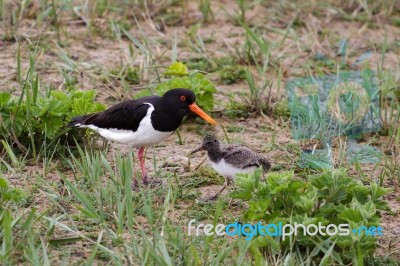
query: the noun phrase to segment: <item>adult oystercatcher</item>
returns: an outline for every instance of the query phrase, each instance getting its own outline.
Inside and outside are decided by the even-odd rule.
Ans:
[[[235,175],[239,173],[250,173],[260,166],[262,167],[264,171],[268,171],[271,167],[270,161],[248,148],[241,145],[222,145],[215,136],[208,135],[203,138],[202,144],[191,152],[192,154],[201,150],[206,150],[212,167],[221,175],[225,178],[224,187],[214,195],[206,199],[209,200],[215,200],[224,189],[235,179]]]
[[[140,147],[138,154],[142,175],[142,181],[145,185],[149,183],[144,162],[144,158],[143,154],[146,146],[152,145],[161,142],[172,134],[179,126],[184,118],[191,111],[195,113],[214,126],[218,124],[200,108],[196,105],[195,100],[196,96],[191,90],[178,88],[167,91],[162,97],[158,96],[149,96],[122,102],[117,104],[102,112],[74,117],[68,126],[91,129],[95,131],[105,138],[109,140],[135,147]]]

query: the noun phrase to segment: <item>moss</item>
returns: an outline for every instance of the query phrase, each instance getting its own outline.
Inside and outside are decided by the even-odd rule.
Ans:
[[[396,98],[399,103],[400,101],[400,86],[397,87],[393,90],[395,91],[393,91]]]
[[[232,66],[236,64],[236,60],[231,56],[226,56],[222,57],[213,59],[208,59],[203,57],[195,58],[191,58],[183,62],[188,66],[189,69],[194,70],[198,70],[210,73],[213,72],[220,70],[226,67]]]
[[[288,105],[288,101],[286,100],[282,101],[280,101],[276,103],[275,102],[274,109],[274,115],[279,116],[277,117],[282,117],[289,118],[290,116],[290,111]]]
[[[128,82],[132,84],[139,84],[140,82],[140,80],[138,70],[137,68],[129,67],[126,71],[126,72],[125,80]]]
[[[234,66],[227,66],[223,68],[220,72],[220,78],[223,83],[228,84],[232,84],[237,83],[245,79],[246,77],[246,72],[243,67],[236,65]]]
[[[241,126],[233,125],[229,125],[227,128],[227,132],[233,133],[236,132],[242,132],[245,128]]]
[[[124,69],[118,68],[120,67],[110,70],[111,77],[115,79],[123,80],[130,84],[139,84],[140,82],[139,72],[137,67],[136,67],[129,66]]]
[[[185,61],[185,63],[188,67],[190,69],[194,70],[198,70],[206,72],[212,72],[213,68],[212,69],[212,65],[207,59],[203,58],[192,58],[190,59]]]

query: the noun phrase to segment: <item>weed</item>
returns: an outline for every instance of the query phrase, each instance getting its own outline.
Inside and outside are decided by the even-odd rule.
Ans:
[[[231,133],[235,133],[242,132],[246,129],[245,128],[241,126],[231,125],[230,124],[227,128],[227,132]]]
[[[0,205],[2,206],[2,210],[3,212],[5,208],[6,209],[9,204],[22,204],[22,203],[27,197],[26,193],[22,190],[18,188],[10,188],[10,187],[6,179],[0,176]],[[2,216],[1,213],[0,216]]]
[[[240,66],[228,66],[223,68],[220,71],[220,78],[224,84],[232,84],[237,83],[245,79],[246,79],[246,72],[244,68]]]
[[[27,252],[32,251],[33,247],[30,245],[28,249],[28,243],[32,244],[32,223],[34,211],[27,215],[16,212],[23,203],[27,197],[27,194],[22,190],[18,188],[11,188],[9,185],[8,180],[0,176],[0,241],[2,248],[0,252],[0,262],[4,262],[4,265],[12,265],[11,262],[14,255],[15,249],[18,243],[14,243],[16,239],[21,238],[26,241],[30,241],[31,243],[26,242],[25,247]],[[23,234],[20,232],[26,230]],[[39,254],[31,254],[36,256]],[[32,259],[36,257],[31,256]],[[21,230],[18,230],[19,226]],[[28,236],[25,234],[29,233]]]
[[[116,79],[122,80],[130,84],[131,85],[139,84],[140,82],[139,72],[138,68],[130,66],[126,66],[126,67],[121,69],[119,68],[114,69],[110,71],[110,76],[113,77],[118,78]]]
[[[193,58],[185,61],[185,63],[190,69],[197,70],[205,72],[213,72],[216,70],[212,68],[212,66],[209,61],[201,57],[199,58]]]
[[[246,12],[249,7],[249,2],[244,0],[236,0],[236,4],[238,5],[239,10],[239,14],[237,15],[238,21],[243,22],[243,24],[246,20]]]
[[[59,91],[48,91],[48,95],[43,95],[38,92],[39,80],[35,79],[32,89],[27,88],[24,98],[20,97],[13,97],[8,93],[1,93],[0,115],[3,122],[0,129],[0,135],[11,143],[15,144],[23,152],[27,151],[29,147],[32,151],[33,158],[37,156],[37,148],[52,144],[53,145],[57,143],[58,139],[66,134],[65,125],[73,116],[103,110],[104,106],[100,104],[93,103],[95,92],[91,91],[82,92],[76,91],[69,94]]]
[[[277,117],[289,118],[291,114],[289,107],[288,102],[289,101],[286,100],[282,101],[276,102],[273,108],[274,115],[279,116]]]
[[[224,115],[231,119],[234,119],[240,117],[248,118],[250,114],[248,107],[246,104],[239,102],[236,100],[231,96],[226,108],[223,112]]]
[[[337,170],[324,172],[316,175],[308,176],[306,182],[296,178],[292,172],[270,173],[263,182],[260,169],[252,174],[238,176],[237,183],[239,189],[231,195],[234,197],[248,202],[249,206],[243,216],[246,221],[257,221],[262,220],[269,224],[287,223],[316,224],[321,223],[322,225],[348,223],[351,229],[361,226],[371,227],[379,225],[379,219],[378,210],[388,210],[388,204],[381,198],[391,190],[381,187],[372,180],[369,185],[365,185],[347,176],[345,170]],[[321,237],[306,236],[298,234],[295,242],[292,238],[283,240],[264,235],[252,240],[260,251],[270,244],[276,252],[284,252],[288,249],[307,249],[312,250],[316,247],[321,247],[309,255],[307,260],[318,261],[331,260],[341,264],[356,261],[362,262],[376,249],[376,237],[369,235],[355,235],[342,236],[337,235]],[[294,261],[302,261],[301,257],[293,256]]]
[[[201,166],[190,174],[187,178],[191,181],[186,184],[189,187],[193,187],[195,188],[200,187],[205,185],[218,184],[220,185],[223,184],[223,178],[215,172],[212,168],[208,167]]]
[[[199,7],[200,10],[203,16],[204,21],[208,22],[209,21],[214,19],[214,15],[212,10],[211,7],[211,0],[200,0]]]
[[[214,105],[214,97],[213,95],[216,90],[214,84],[207,79],[203,74],[196,72],[189,73],[187,67],[182,63],[175,63],[169,67],[164,74],[168,76],[174,76],[173,77],[155,86],[154,90],[157,95],[163,95],[167,91],[171,89],[178,88],[186,88],[191,90],[195,93],[196,97],[196,102],[203,108],[208,111],[213,109]],[[144,90],[138,95],[142,96],[151,94],[149,90]]]
[[[272,86],[272,81],[268,80],[267,81],[263,81],[261,85],[257,85],[254,79],[253,75],[248,68],[246,71],[246,79],[249,89],[249,93],[240,93],[239,95],[242,100],[248,107],[251,112],[256,112],[269,111],[270,107],[268,98],[266,101],[263,97],[267,89],[271,90]]]
[[[236,48],[236,52],[239,60],[242,64],[252,65],[256,66],[259,73],[263,72],[264,74],[270,64],[270,43],[260,34],[258,34],[247,25],[242,22],[241,21],[240,25],[244,28],[245,32],[245,40],[244,44],[241,49]]]
[[[198,58],[192,58],[184,61],[188,68],[192,70],[198,70],[203,72],[210,73],[220,70],[226,67],[232,66],[236,64],[236,62],[234,58],[230,56],[223,56],[225,57],[217,58],[213,59],[211,64],[209,60],[206,60],[208,59],[202,57]]]

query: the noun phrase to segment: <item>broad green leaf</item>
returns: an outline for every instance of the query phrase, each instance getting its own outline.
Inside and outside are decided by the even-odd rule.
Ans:
[[[42,123],[42,128],[43,136],[44,134],[47,138],[52,139],[56,136],[59,131],[64,125],[63,120],[59,117],[53,116],[55,117],[48,117],[41,119]]]
[[[358,210],[354,210],[350,208],[345,208],[347,209],[338,214],[338,217],[344,220],[345,221],[349,222],[353,222],[358,223],[363,221],[363,217],[360,211]]]
[[[187,67],[184,63],[180,62],[176,62],[174,63],[168,67],[164,73],[165,76],[176,76],[178,77],[187,76],[189,75],[189,71]]]
[[[0,93],[0,110],[5,107],[8,103],[11,97],[11,94],[9,93],[4,92]]]

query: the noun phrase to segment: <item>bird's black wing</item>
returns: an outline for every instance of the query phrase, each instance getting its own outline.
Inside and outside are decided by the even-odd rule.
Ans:
[[[125,101],[117,104],[104,111],[92,114],[74,117],[68,125],[70,126],[93,125],[102,128],[114,128],[126,130],[131,130],[136,131],[141,121],[146,115],[147,112],[150,107],[149,103],[154,106],[160,100],[160,96],[149,96],[138,99]]]

